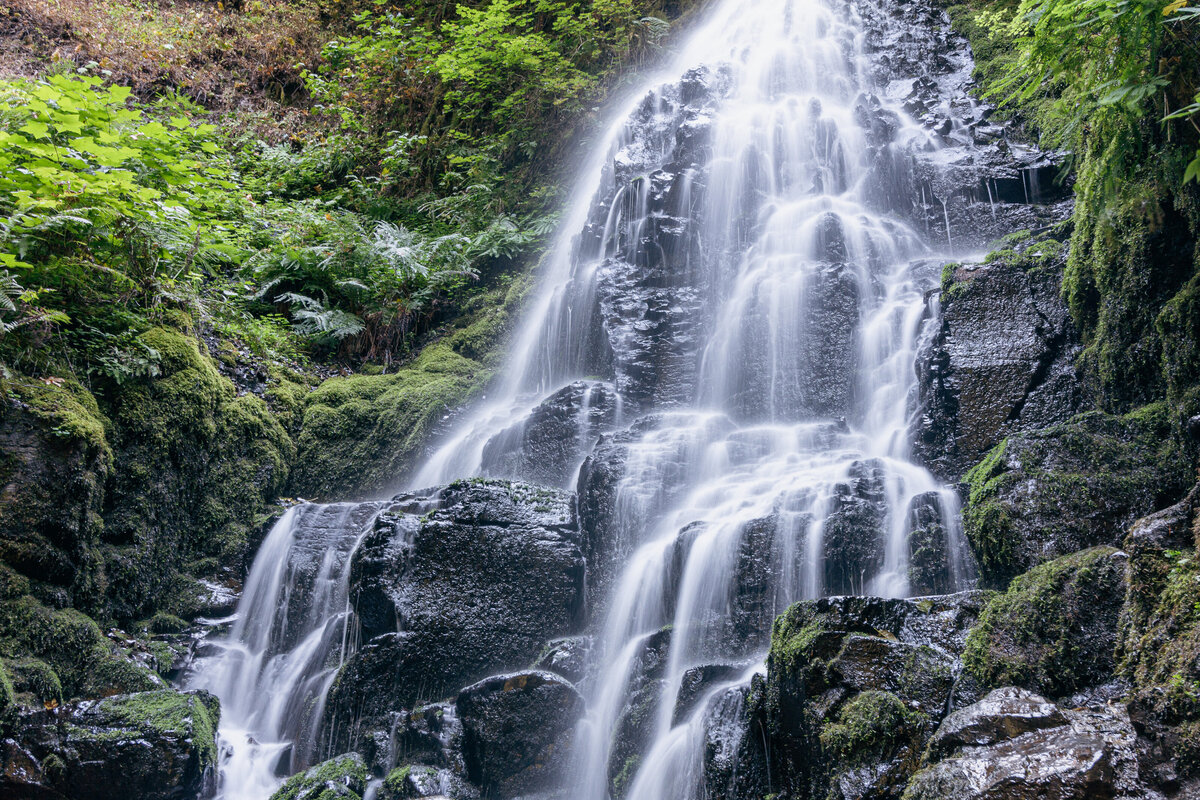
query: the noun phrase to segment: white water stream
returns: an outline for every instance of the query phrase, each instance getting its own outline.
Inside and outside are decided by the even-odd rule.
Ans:
[[[957,498],[910,458],[908,436],[926,292],[936,285],[941,262],[934,244],[904,221],[921,192],[912,174],[914,154],[937,151],[944,143],[911,120],[876,82],[862,15],[882,16],[869,4],[828,0],[719,0],[667,67],[622,109],[580,173],[564,224],[512,349],[505,377],[446,439],[409,482],[418,488],[484,472],[484,449],[556,390],[578,379],[602,374],[621,394],[617,426],[645,417],[626,442],[606,546],[621,559],[593,624],[597,637],[570,797],[597,800],[609,797],[614,740],[646,638],[671,625],[669,653],[642,755],[626,785],[626,798],[653,800],[697,797],[707,707],[761,666],[770,619],[795,601],[843,591],[897,597],[909,595],[910,511],[922,496],[939,507],[945,530],[946,569],[952,585],[965,586],[973,576],[957,527]],[[200,672],[195,685],[215,691],[224,706],[221,735],[232,756],[222,770],[225,800],[263,800],[277,784],[276,763],[320,718],[322,698],[346,649],[345,568],[373,506],[311,506],[289,511],[262,546],[223,654]],[[718,662],[740,675],[712,688],[690,717],[675,719],[676,698],[688,670]],[[765,600],[748,627],[735,621],[747,550],[763,547]],[[328,549],[307,597],[289,597],[295,542],[307,536]],[[862,511],[847,524],[847,509]]]

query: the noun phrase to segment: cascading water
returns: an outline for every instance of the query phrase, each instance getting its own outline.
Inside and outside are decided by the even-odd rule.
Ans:
[[[904,20],[868,0],[720,0],[667,68],[625,109],[586,165],[500,385],[452,431],[408,483],[421,488],[481,474],[578,488],[581,514],[598,546],[587,563],[594,640],[584,689],[589,709],[575,739],[571,797],[692,798],[702,794],[704,752],[736,750],[742,687],[762,666],[773,618],[797,599],[852,593],[894,597],[966,587],[974,575],[958,526],[958,497],[909,457],[916,356],[942,263],[952,247],[974,246],[1005,225],[1000,183],[976,169],[983,113],[964,125],[969,58],[941,70],[958,76],[951,90],[940,91],[926,72],[932,54],[909,38]],[[289,766],[307,765],[326,690],[348,647],[347,563],[380,505],[293,508],[275,528],[257,558],[224,651],[204,663],[193,683],[222,697],[225,798],[263,798]],[[308,541],[328,552],[319,569],[292,566]],[[927,563],[912,564],[918,533]]]
[[[322,718],[324,699],[341,663],[354,645],[347,588],[351,556],[361,536],[367,532],[383,504],[302,505],[288,509],[265,538],[250,573],[228,636],[212,644],[218,652],[201,660],[191,677],[190,688],[209,690],[221,699],[220,745],[220,796],[226,800],[261,800],[269,796],[293,767],[311,763],[314,754],[309,751]]]
[[[919,194],[919,155],[946,149],[944,141],[913,122],[875,80],[863,16],[884,16],[869,5],[818,0],[725,1],[680,57],[674,75],[627,112],[571,219],[579,238],[560,244],[497,399],[467,420],[415,477],[425,486],[480,472],[518,478],[530,477],[486,456],[497,436],[512,439],[548,390],[586,374],[609,375],[628,416],[643,415],[623,437],[624,458],[607,528],[617,563],[603,608],[589,689],[589,712],[578,739],[576,796],[604,800],[621,770],[625,798],[697,797],[709,710],[761,665],[772,617],[795,600],[835,593],[909,595],[909,537],[917,508],[932,505],[943,526],[944,570],[952,588],[969,584],[972,570],[956,527],[957,505],[953,494],[909,458],[908,438],[918,339],[940,262],[910,222]],[[669,626],[670,644],[655,697],[630,697],[647,641]],[[675,710],[685,675],[714,663],[729,667],[685,720]],[[948,200],[942,200],[945,252],[951,247]],[[640,704],[638,730],[628,728],[631,703]],[[627,746],[630,735],[641,740],[641,753]]]

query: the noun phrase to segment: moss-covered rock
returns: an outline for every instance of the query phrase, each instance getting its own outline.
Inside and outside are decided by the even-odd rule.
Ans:
[[[365,791],[368,777],[368,770],[362,758],[356,753],[350,753],[328,760],[290,778],[272,795],[271,800],[359,800]]]
[[[219,703],[210,694],[161,691],[122,695],[66,707],[58,715],[44,714],[24,718],[9,747],[5,748],[0,794],[56,800],[116,800],[133,797],[154,800],[205,796],[215,788]]]
[[[97,565],[93,548],[103,528],[101,516],[105,482],[112,466],[112,453],[106,431],[107,423],[91,394],[73,381],[14,379],[0,384],[0,483],[4,488],[0,496],[0,559],[17,573],[33,581],[22,593],[35,589],[41,597],[68,601],[76,594],[88,591],[96,579]]]
[[[18,664],[25,663],[24,659],[34,658],[46,665],[59,684],[58,691],[62,698],[97,697],[126,692],[138,692],[162,688],[166,684],[153,670],[141,664],[104,635],[97,623],[76,609],[50,609],[29,595],[18,599],[0,602],[0,655]],[[43,689],[54,684],[48,677],[39,681]]]
[[[110,401],[116,455],[112,495],[107,506],[105,531],[105,583],[102,594],[92,598],[92,605],[128,622],[160,609],[179,614],[193,613],[188,566],[205,558],[232,564],[242,555],[255,522],[283,487],[294,452],[290,437],[260,399],[252,396],[235,397],[232,384],[218,372],[210,358],[201,352],[199,341],[176,330],[155,327],[139,338],[160,357],[161,376],[120,386]]]
[[[1154,405],[1120,417],[1094,412],[1082,415],[1068,423],[1037,431],[1011,435],[966,475],[970,493],[964,515],[964,528],[976,555],[984,585],[1002,588],[1012,578],[1043,562],[1093,546],[1118,544],[1133,520],[1177,501],[1191,483],[1189,460],[1172,434],[1169,415],[1164,405]]]
[[[1119,617],[1125,593],[1126,555],[1112,548],[1097,547],[1043,564],[1014,580],[1007,591],[991,600],[968,636],[963,658],[966,669],[985,687],[1018,686],[1053,696],[1063,696],[1112,678]]]
[[[824,725],[819,734],[820,743],[827,756],[833,758],[840,768],[852,768],[872,762],[890,759],[900,748],[913,745],[919,737],[924,721],[922,715],[912,711],[895,695],[885,691],[869,690],[854,697],[841,708],[835,720]]]
[[[1129,707],[1131,716],[1151,746],[1146,749],[1160,791],[1181,785],[1194,792],[1200,791],[1200,560],[1197,555],[1200,538],[1200,485],[1180,503],[1135,523],[1124,543],[1130,562],[1130,579],[1117,652],[1121,674],[1133,684]]]
[[[863,597],[838,597],[795,604],[776,620],[767,663],[767,676],[759,707],[750,713],[761,717],[775,785],[788,787],[793,797],[897,797],[907,779],[917,768],[924,742],[949,705],[958,665],[953,654],[961,651],[967,630],[975,622],[985,595],[979,592],[911,601]]]
[[[444,338],[426,347],[412,363],[391,374],[328,379],[305,398],[302,419],[296,438],[298,453],[290,484],[291,494],[313,498],[375,495],[399,485],[441,420],[479,396],[501,360],[499,349],[529,284],[519,280],[504,294],[493,293],[484,297],[491,302],[461,322],[462,326]]]

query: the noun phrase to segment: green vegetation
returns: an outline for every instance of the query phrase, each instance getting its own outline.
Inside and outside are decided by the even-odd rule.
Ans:
[[[182,693],[170,690],[124,695],[101,701],[95,709],[109,725],[133,728],[162,737],[186,739],[194,742],[200,765],[215,765],[217,761],[216,732],[220,714],[219,703],[210,695],[199,693]]]
[[[914,735],[922,729],[922,715],[909,710],[900,699],[890,693],[882,691],[867,691],[855,696],[840,709],[835,720],[823,726],[819,738],[827,757],[832,758],[840,769],[890,758],[899,748],[913,743]]]
[[[348,800],[359,798],[365,790],[368,774],[367,766],[358,754],[347,754],[326,761],[289,778],[270,800]]]
[[[968,636],[963,658],[966,670],[987,688],[1016,685],[1053,696],[1061,696],[1104,681],[1113,671],[1118,617],[1124,596],[1125,558],[1112,548],[1100,547],[1079,552],[1041,565],[1014,580],[1008,590],[990,601]]]
[[[1087,344],[1082,364],[1097,386],[1102,407],[1117,412],[1165,398],[1181,407],[1179,419],[1200,411],[1194,342],[1200,327],[1200,308],[1194,303],[1198,228],[1196,176],[1200,135],[1195,98],[1200,87],[1192,64],[1200,31],[1195,7],[1186,1],[1148,0],[1116,4],[1096,0],[979,0],[948,8],[955,26],[969,37],[977,59],[976,77],[984,94],[1002,103],[1002,111],[1026,122],[1045,144],[1070,153],[1077,200],[1063,291]]]

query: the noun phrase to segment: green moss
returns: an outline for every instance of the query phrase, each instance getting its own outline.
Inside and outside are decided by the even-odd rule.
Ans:
[[[54,671],[61,682],[61,693],[64,698],[101,696],[122,692],[142,691],[160,688],[163,682],[151,671],[129,659],[108,640],[94,621],[76,609],[51,609],[29,596],[0,603],[0,655],[10,659],[35,658],[42,660]]]
[[[61,681],[55,671],[42,660],[33,658],[7,659],[5,666],[12,677],[13,687],[17,693],[28,695],[30,700],[49,707],[61,703],[64,699]]]
[[[105,571],[108,583],[102,595],[91,598],[91,606],[127,622],[161,609],[180,616],[193,613],[191,585],[186,574],[193,564],[234,562],[243,556],[253,522],[282,490],[295,452],[289,436],[261,399],[249,395],[236,398],[232,384],[219,374],[211,359],[200,351],[200,341],[176,331],[156,327],[139,337],[159,354],[163,370],[159,378],[123,385],[111,400],[117,452],[116,474],[106,526]]]
[[[368,771],[361,757],[356,754],[346,754],[319,764],[302,773],[292,776],[272,795],[271,800],[358,800],[365,789],[368,776]]]
[[[1171,436],[1168,409],[1164,404],[1153,404],[1120,417],[1093,411],[1053,428],[1013,435],[995,447],[965,478],[969,491],[963,517],[965,533],[973,547],[985,586],[1003,588],[1012,577],[1049,558],[1100,544],[1117,544],[1127,528],[1136,518],[1173,503],[1185,492],[1191,476],[1187,458],[1178,440]]]
[[[6,733],[15,721],[17,712],[16,695],[13,684],[5,664],[0,661],[0,732]]]
[[[909,710],[899,698],[890,693],[882,691],[867,691],[855,696],[841,708],[835,720],[823,726],[818,738],[827,757],[833,759],[839,771],[890,758],[901,747],[912,742],[922,725],[922,715]]]
[[[1097,547],[1043,564],[1014,580],[1006,593],[993,597],[968,635],[963,659],[966,670],[988,688],[1016,685],[1058,697],[1104,680],[1113,672],[1117,617],[1124,594],[1125,559],[1114,548]]]
[[[499,363],[500,348],[522,294],[511,290],[502,302],[497,295],[490,298],[495,305],[485,306],[472,318],[465,320],[461,328],[425,348],[412,363],[389,375],[363,375],[327,380],[305,398],[303,416],[296,438],[298,453],[289,492],[313,499],[375,494],[397,484],[412,464],[437,423],[450,413],[480,396]]]
[[[187,694],[171,690],[163,690],[118,696],[101,701],[96,709],[114,725],[137,729],[166,737],[191,739],[197,749],[201,765],[216,765],[216,734],[220,713],[218,701],[210,695],[194,693]]]
[[[112,451],[109,445],[106,428],[106,421],[101,414],[95,399],[89,392],[73,380],[66,380],[59,383],[27,379],[6,381],[2,387],[25,405],[33,415],[44,422],[53,434],[66,441],[82,443],[93,452],[101,455],[106,461],[111,461]]]
[[[188,627],[188,623],[175,615],[164,612],[158,612],[151,618],[140,623],[136,628],[155,634],[168,634],[181,632]]]

